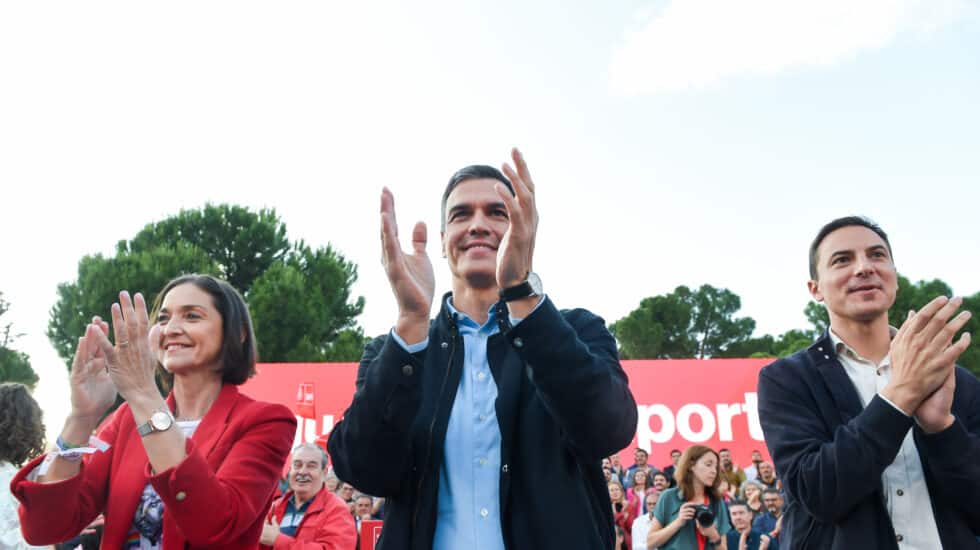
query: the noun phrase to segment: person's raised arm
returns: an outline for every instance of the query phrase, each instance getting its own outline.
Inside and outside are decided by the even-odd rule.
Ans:
[[[629,389],[626,375],[619,362],[615,341],[601,319],[581,309],[561,314],[550,300],[537,295],[506,302],[510,316],[522,319],[507,336],[526,364],[531,366],[531,377],[549,411],[564,432],[566,438],[583,458],[596,461],[628,445],[635,433],[637,418],[636,403]],[[512,149],[514,168],[505,164],[502,169],[513,185],[514,196],[499,182],[495,188],[508,211],[509,225],[498,248],[496,276],[499,289],[510,288],[525,281],[532,269],[538,220],[534,185],[523,155],[516,149]]]
[[[367,346],[359,366],[354,397],[342,420],[332,429],[328,442],[328,448],[339,477],[372,494],[383,496],[393,496],[398,493],[411,457],[410,428],[420,403],[419,374],[422,364],[420,356],[424,349],[414,354],[390,336],[376,339]],[[431,263],[425,251],[427,241],[426,226],[420,221],[413,229],[413,253],[408,255],[400,247],[392,193],[385,187],[381,197],[381,228],[382,262],[398,306],[398,313],[393,332],[407,346],[416,346],[426,341],[429,327],[428,317],[434,294],[434,276]]]
[[[428,331],[429,315],[434,295],[434,274],[431,262],[426,254],[427,230],[423,222],[417,222],[413,229],[412,238],[413,254],[407,254],[403,251],[399,242],[393,195],[389,189],[383,188],[381,200],[381,228],[382,262],[398,306],[398,314],[394,330],[403,341],[410,345],[421,342],[426,338]]]
[[[85,336],[79,337],[70,375],[70,399],[71,409],[60,435],[61,443],[71,447],[87,447],[89,439],[102,417],[115,401],[117,393],[116,389],[108,373],[105,356],[97,344],[97,334],[103,337],[108,334],[109,326],[103,320],[96,316],[86,328]],[[76,475],[80,469],[80,459],[67,459],[60,456],[51,462],[47,472],[36,479],[41,483],[50,483],[67,479]]]
[[[96,333],[96,341],[107,362],[109,375],[119,392],[129,406],[137,426],[144,425],[156,411],[169,411],[168,405],[160,394],[155,382],[157,359],[151,347],[151,339],[156,344],[158,339],[155,335],[160,325],[153,326],[154,335],[150,334],[148,315],[145,300],[140,292],[132,299],[127,291],[121,291],[120,302],[112,305],[111,309],[113,332],[116,342],[114,347],[103,332]],[[153,471],[158,473],[178,465],[186,456],[184,435],[175,425],[166,430],[153,432],[141,438]]]

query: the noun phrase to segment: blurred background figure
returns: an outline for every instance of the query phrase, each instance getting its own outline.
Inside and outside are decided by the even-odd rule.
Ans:
[[[260,542],[263,549],[297,549],[315,548],[323,550],[352,550],[356,543],[355,522],[346,505],[341,499],[325,488],[327,456],[321,447],[311,443],[303,443],[294,448],[290,462],[289,481],[289,491],[273,503],[266,522],[263,526]]]
[[[10,482],[22,464],[40,455],[44,450],[44,426],[42,420],[42,413],[37,403],[30,394],[26,386],[18,383],[0,383],[0,550],[17,550],[36,547],[27,545],[22,536],[17,511],[18,503],[9,490]]]

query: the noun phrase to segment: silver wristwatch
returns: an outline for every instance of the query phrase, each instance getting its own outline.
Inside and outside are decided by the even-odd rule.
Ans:
[[[171,428],[175,421],[174,417],[169,410],[160,409],[154,412],[146,422],[138,427],[138,432],[142,438],[151,433],[165,431]]]

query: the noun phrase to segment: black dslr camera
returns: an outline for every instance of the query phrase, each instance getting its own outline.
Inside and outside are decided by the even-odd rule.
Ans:
[[[705,505],[695,505],[695,519],[702,528],[708,528],[714,523],[715,517],[713,512],[709,506]]]

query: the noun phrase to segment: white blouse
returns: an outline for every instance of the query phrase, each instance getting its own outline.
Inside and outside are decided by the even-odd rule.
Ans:
[[[6,461],[0,461],[0,550],[18,550],[38,548],[45,548],[28,545],[22,538],[17,510],[19,503],[10,492],[10,482],[19,469]]]

